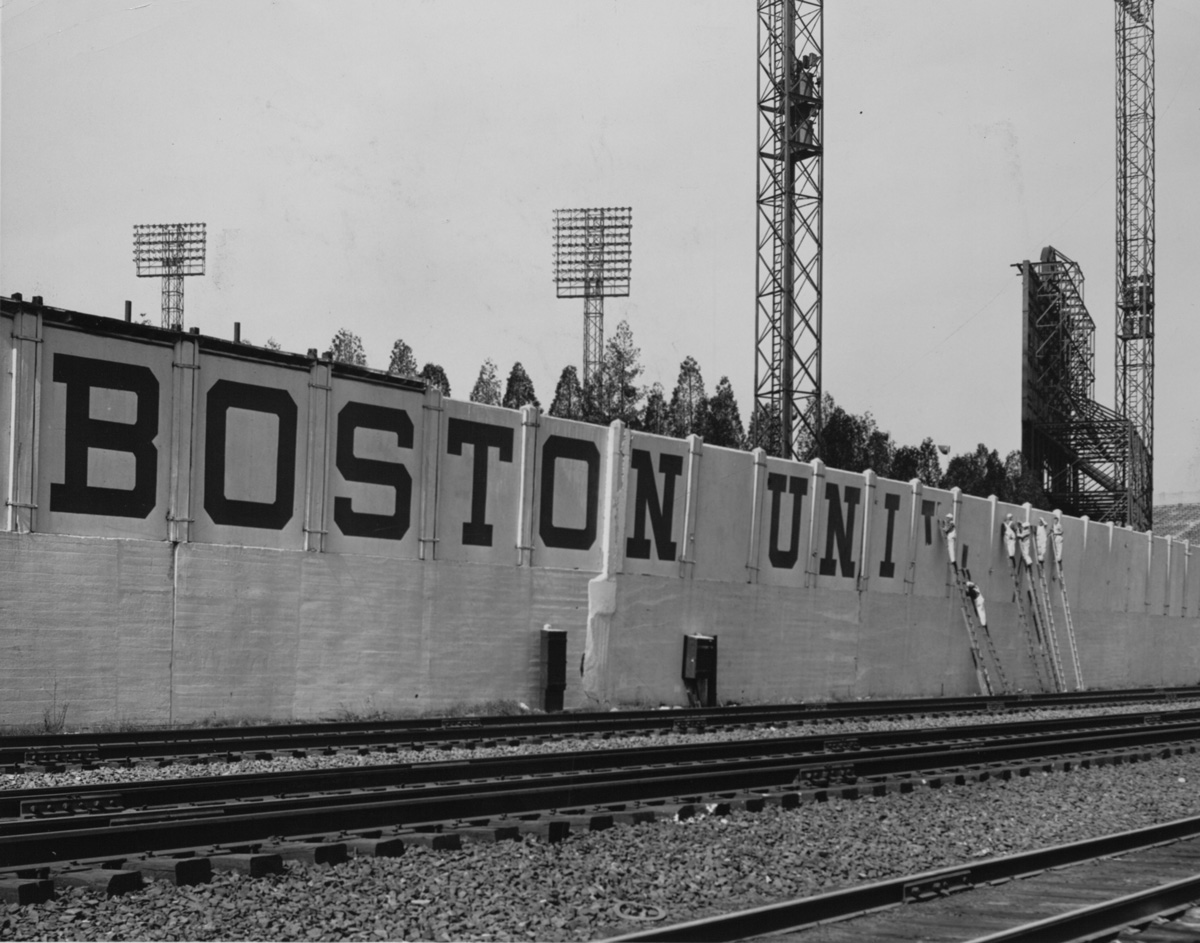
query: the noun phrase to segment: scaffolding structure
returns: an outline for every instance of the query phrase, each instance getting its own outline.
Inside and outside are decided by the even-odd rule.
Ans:
[[[779,456],[805,458],[821,449],[821,406],[823,123],[822,101],[823,0],[758,0],[758,113],[755,408],[755,444]]]
[[[177,223],[173,224],[138,224],[133,227],[135,265],[138,277],[162,277],[162,328],[182,330],[184,322],[184,277],[204,274],[206,250],[206,223]]]
[[[1018,265],[1023,278],[1022,454],[1026,469],[1032,471],[1053,505],[1070,514],[1142,528],[1148,526],[1147,509],[1139,498],[1144,488],[1147,457],[1134,423],[1095,401],[1095,324],[1084,303],[1084,276],[1079,265],[1053,247],[1044,248],[1037,263],[1026,260]]]
[[[1134,469],[1130,484],[1135,526],[1149,528],[1152,523],[1154,408],[1154,265],[1155,234],[1154,197],[1155,184],[1154,143],[1154,49],[1153,0],[1115,0],[1116,70],[1117,175],[1116,266],[1116,341],[1115,362],[1116,412],[1133,423],[1144,451],[1144,462]]]
[[[586,389],[602,380],[604,343],[603,326],[604,297],[627,297],[630,291],[632,210],[628,207],[556,209],[554,213],[554,279],[558,298],[584,298],[584,315],[582,383]]]

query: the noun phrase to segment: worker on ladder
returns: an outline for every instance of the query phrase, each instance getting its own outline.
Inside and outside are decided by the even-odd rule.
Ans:
[[[965,590],[968,597],[972,602],[976,611],[981,629],[987,631],[987,620],[985,606],[985,599],[978,585],[971,580],[968,571],[965,586]]]
[[[1032,569],[1033,561],[1031,547],[1032,533],[1032,529],[1030,525],[1027,521],[1017,521],[1016,528],[1017,539],[1020,547],[1021,557],[1027,568]]]
[[[1046,557],[1046,553],[1049,545],[1050,535],[1050,529],[1044,517],[1039,517],[1039,522],[1036,528],[1035,535],[1036,552],[1040,563],[1045,565]]]
[[[1010,566],[1015,568],[1016,564],[1017,540],[1017,534],[1012,513],[1007,513],[1002,526],[1004,540],[1007,554],[1010,562]]]
[[[938,522],[946,541],[949,559],[953,568],[957,571],[957,540],[956,527],[952,513],[947,513],[942,521]]]
[[[1051,526],[1051,538],[1053,543],[1055,562],[1061,570],[1063,556],[1063,551],[1064,533],[1062,523],[1062,510],[1055,510],[1053,513],[1054,522]]]

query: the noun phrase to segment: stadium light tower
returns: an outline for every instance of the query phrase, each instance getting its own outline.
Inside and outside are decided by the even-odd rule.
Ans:
[[[758,0],[757,272],[756,279],[755,444],[784,457],[807,458],[802,452],[821,451],[821,409],[823,139],[823,0]]]
[[[206,223],[177,223],[173,224],[142,224],[133,226],[134,258],[138,277],[162,277],[162,328],[182,330],[183,325],[183,277],[204,274],[206,243]]]
[[[1153,466],[1154,366],[1155,141],[1153,0],[1116,0],[1117,219],[1116,232],[1116,411],[1132,424],[1130,455],[1125,479],[1129,496],[1128,523],[1144,529],[1152,525]]]
[[[602,372],[603,348],[603,302],[605,297],[624,297],[629,295],[631,271],[631,237],[632,211],[630,207],[555,209],[554,214],[554,278],[558,298],[584,298],[583,385],[596,381]]]

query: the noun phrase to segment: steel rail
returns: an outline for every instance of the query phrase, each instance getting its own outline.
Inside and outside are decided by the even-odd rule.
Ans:
[[[1010,695],[995,697],[931,698],[859,701],[854,703],[735,706],[718,709],[651,710],[510,716],[291,724],[242,727],[154,730],[135,733],[118,731],[71,734],[0,735],[0,767],[24,763],[28,754],[85,752],[101,760],[193,753],[221,754],[377,744],[430,743],[465,738],[512,738],[614,733],[635,730],[666,730],[689,726],[766,724],[788,722],[820,722],[876,716],[920,716],[978,712],[995,712],[1163,701],[1200,696],[1200,687],[1183,687],[1074,692],[1046,695]]]
[[[1082,941],[1108,939],[1130,925],[1192,904],[1200,898],[1200,875],[1194,875],[1132,894],[973,939],[968,943],[1082,943]]]
[[[162,848],[260,840],[269,836],[510,815],[581,806],[661,800],[665,797],[701,796],[794,786],[807,770],[827,770],[823,762],[798,762],[795,757],[784,755],[623,769],[565,773],[552,779],[531,778],[411,788],[397,787],[348,796],[339,793],[257,800],[252,814],[244,811],[248,805],[179,808],[156,816],[162,821],[115,824],[114,817],[90,816],[39,823],[7,823],[7,831],[0,834],[0,867],[18,867],[34,862],[57,861]],[[1035,738],[1036,742],[952,744],[949,749],[907,748],[860,756],[853,764],[854,777],[915,774],[926,770],[979,768],[1088,751],[1112,752],[1200,738],[1200,723],[1093,733],[1080,737]]]
[[[702,943],[743,940],[766,934],[801,930],[819,923],[840,920],[909,903],[927,893],[943,894],[969,890],[973,887],[1029,876],[1054,868],[1083,863],[1093,859],[1140,850],[1157,845],[1200,836],[1200,817],[1194,817],[1029,852],[948,867],[751,909],[654,928],[609,938],[602,943],[633,943],[639,941],[694,941]],[[1056,936],[1045,934],[1011,938],[997,933],[971,943],[997,943],[1001,940],[1051,941],[1077,939],[1071,936]],[[1170,909],[1173,903],[1158,910]]]
[[[1013,742],[1033,744],[1036,738],[1061,743],[1064,737],[1105,736],[1121,731],[1136,731],[1140,742],[1147,723],[1152,721],[1172,739],[1190,736],[1193,724],[1200,720],[1200,709],[1159,714],[1093,715],[1085,717],[828,736],[822,735],[676,744],[649,748],[621,748],[420,763],[383,764],[304,771],[199,777],[187,779],[27,788],[0,791],[0,816],[16,816],[33,811],[94,806],[105,800],[109,806],[135,807],[206,802],[303,792],[419,785],[450,780],[495,779],[579,771],[781,755],[798,764],[802,772],[828,775],[807,777],[840,780],[879,772],[871,764],[886,755],[909,757],[941,744],[961,761],[969,749]]]

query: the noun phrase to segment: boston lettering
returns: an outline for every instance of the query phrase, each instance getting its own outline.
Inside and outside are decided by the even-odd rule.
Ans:
[[[50,511],[147,520],[159,506],[160,382],[147,366],[53,353],[52,380],[64,386],[63,481],[50,483]],[[298,403],[287,390],[221,378],[200,389],[203,417],[203,512],[217,525],[280,531],[298,515],[296,470],[300,431]],[[408,409],[350,400],[331,416],[332,462],[342,481],[332,498],[332,526],[347,537],[399,542],[412,530],[418,493],[411,469],[420,467],[413,416]],[[862,488],[825,481],[822,494],[811,493],[809,477],[769,472],[763,506],[767,562],[774,571],[798,568],[814,510],[823,513],[823,545],[817,567],[822,576],[856,577],[855,536],[864,494]],[[545,547],[579,551],[591,550],[599,539],[601,451],[591,439],[552,434],[543,437],[535,465],[538,538]],[[633,514],[623,552],[631,560],[677,561],[679,549],[673,530],[684,503],[684,455],[637,446],[631,450],[628,499]],[[489,548],[511,541],[494,528],[495,477],[519,476],[514,427],[450,416],[445,425],[444,453],[469,460],[470,499],[461,520],[461,544]],[[232,410],[268,418],[254,429],[273,429],[276,440],[254,454],[262,456],[246,469],[247,457],[227,455]],[[126,488],[88,483],[90,450],[126,453]],[[896,519],[901,507],[900,494],[880,493],[887,536],[877,571],[881,578],[895,578]],[[94,390],[120,391],[133,399],[128,423],[92,417],[91,403]],[[404,460],[384,460],[355,453],[356,431],[372,430],[385,445],[400,450]],[[390,513],[363,510],[344,485],[364,485],[390,492]],[[229,489],[229,469],[271,485],[253,499]],[[921,506],[927,544],[932,541],[932,501]],[[562,506],[564,493],[584,507]]]

